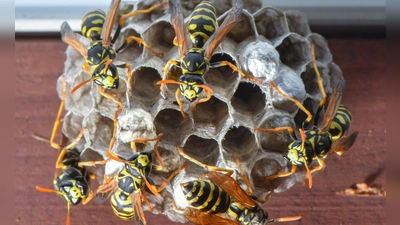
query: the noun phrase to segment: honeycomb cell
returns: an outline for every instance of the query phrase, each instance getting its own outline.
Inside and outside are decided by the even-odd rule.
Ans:
[[[103,160],[103,157],[96,151],[90,148],[84,148],[80,156],[81,162],[92,161],[98,161]],[[96,175],[97,181],[98,183],[102,183],[103,181],[103,177],[105,165],[98,165],[95,167],[86,167],[88,172]]]
[[[332,61],[332,55],[329,50],[327,40],[322,36],[319,34],[313,33],[308,37],[309,41],[316,47],[314,47],[315,55],[317,62],[321,63],[325,65]]]
[[[311,62],[307,65],[307,67],[306,71],[301,74],[301,79],[302,79],[305,86],[306,91],[309,95],[316,96],[321,94],[317,81],[317,75],[313,66]],[[323,80],[323,84],[324,88],[329,90],[330,88],[330,82],[329,69],[325,66],[320,63],[317,63],[317,67],[320,75]]]
[[[233,26],[231,30],[226,36],[233,40],[237,43],[239,43],[244,40],[250,36],[256,36],[258,35],[256,29],[254,21],[252,16],[248,11],[244,10],[243,11],[241,17],[241,19]]]
[[[284,12],[286,16],[289,29],[290,32],[296,33],[304,37],[307,37],[311,32],[310,27],[309,27],[307,18],[300,12],[296,10],[289,10]]]
[[[310,44],[308,40],[295,33],[291,33],[290,35],[285,38],[282,42],[276,49],[279,53],[281,62],[287,66],[291,68],[299,74],[305,70],[305,65],[311,61]]]
[[[79,134],[83,126],[82,127],[82,122],[84,118],[80,116],[75,114],[71,111],[67,112],[63,119],[62,126],[62,131],[65,136],[70,140],[74,140]],[[86,142],[85,138],[84,137],[80,139],[80,140],[76,146],[79,149],[83,149]]]
[[[150,47],[157,51],[163,52],[166,58],[166,55],[169,51],[175,47],[173,44],[173,40],[175,36],[175,32],[173,28],[171,23],[165,20],[159,20],[147,29],[142,34],[143,38]],[[146,52],[144,54],[145,58],[148,58],[145,56],[150,56],[155,54],[149,52],[146,48]]]
[[[241,82],[231,100],[232,107],[234,108],[236,112],[240,114],[245,118],[250,118],[259,117],[259,115],[264,109],[266,105],[266,96],[261,90],[259,86],[252,83]]]
[[[180,111],[172,109],[167,108],[160,111],[155,117],[154,122],[156,129],[158,133],[164,133],[161,142],[166,143],[173,145],[182,141],[188,133],[191,133],[192,129],[191,125],[190,120],[183,118]]]
[[[228,107],[226,103],[213,96],[208,101],[197,105],[196,109],[193,113],[193,117],[195,122],[196,128],[197,126],[196,132],[202,134],[202,137],[212,137],[216,135],[220,132],[226,121],[229,115],[228,112]]]
[[[117,56],[116,60],[115,65],[119,65],[118,61],[129,62],[133,62],[132,58],[135,59],[141,57],[141,56],[143,52],[143,45],[142,45],[137,42],[133,40],[133,41],[130,42],[128,46],[127,46],[117,54]],[[142,38],[140,34],[136,30],[129,28],[122,30],[115,44],[116,47],[113,49],[117,50],[126,41],[128,37],[133,36],[140,38]]]
[[[248,160],[251,156],[255,154],[258,150],[255,136],[253,132],[249,128],[242,126],[236,127],[231,127],[225,134],[222,140],[222,146],[225,151],[229,157],[234,153],[237,153],[241,158]]]
[[[86,147],[96,150],[99,153],[106,159],[105,151],[108,150],[111,139],[113,132],[114,127],[112,119],[103,116],[97,112],[93,111],[84,118],[83,124],[86,128],[85,133],[85,137],[87,141]]]
[[[273,80],[279,75],[279,71],[280,63],[279,54],[273,46],[267,41],[262,40],[261,35],[259,39],[260,40],[247,42],[247,44],[240,48],[239,57],[239,61],[242,66],[242,70],[247,74],[250,74],[255,77],[261,78],[266,82]]]
[[[159,74],[157,70],[151,67],[138,67],[133,71],[132,76],[132,84],[131,82],[132,90],[132,96],[131,100],[136,104],[141,103],[145,107],[152,107],[159,98],[160,87],[156,84],[160,79],[161,75]]]
[[[319,105],[320,99],[314,99],[310,97],[308,97],[303,101],[303,105],[313,116],[312,120],[308,128],[311,128],[311,126],[314,122],[315,116],[315,114],[317,110]],[[298,127],[302,127],[303,122],[306,120],[307,116],[302,110],[299,110],[295,116],[294,121],[295,119],[295,122]]]
[[[272,175],[278,173],[286,168],[286,163],[284,159],[281,154],[273,153],[265,153],[258,156],[256,161],[254,159],[254,164],[250,165],[251,171],[251,175],[253,183],[255,188],[263,190],[262,193],[266,191],[276,190],[282,183],[286,179],[291,177],[283,178],[279,178],[270,180],[266,180],[265,178]]]
[[[273,43],[279,44],[280,40],[289,33],[289,27],[288,29],[286,18],[283,12],[277,9],[270,7],[264,7],[253,14],[258,33],[258,34],[262,35],[270,41],[275,46],[277,46]]]
[[[136,108],[134,109],[127,109],[118,119],[117,135],[120,140],[125,143],[129,143],[135,140],[144,138],[148,139],[149,138],[155,138],[156,136],[155,129],[153,123],[153,119],[149,113],[144,110],[140,108]]]
[[[297,101],[303,102],[307,95],[305,89],[304,85],[300,77],[291,69],[287,67],[283,66],[280,69],[280,76],[276,79],[274,81],[275,84],[280,91],[293,98],[299,100]],[[273,106],[279,109],[281,109],[291,113],[295,112],[299,108],[290,100],[285,98],[280,94],[275,91],[272,87],[268,86],[270,89],[270,94],[271,92]]]
[[[257,135],[257,138],[263,151],[268,152],[273,152],[282,153],[287,150],[288,144],[292,142],[292,138],[290,133],[286,130],[280,132],[274,133],[276,132],[267,132],[255,131]],[[257,127],[264,129],[272,129],[287,126],[291,127],[295,130],[296,127],[292,116],[283,111],[275,110],[272,114],[272,112],[267,113],[269,114]]]
[[[112,119],[114,119],[115,115],[115,113],[120,107],[118,103],[114,102],[114,100],[108,98],[103,96],[100,92],[100,89],[96,86],[92,92],[91,92],[93,100],[94,100],[94,109],[99,112],[104,116],[106,116]],[[114,97],[115,99],[123,104],[126,104],[128,96],[127,95],[127,87],[126,82],[122,79],[119,80],[119,85],[118,89],[106,89],[102,91]]]

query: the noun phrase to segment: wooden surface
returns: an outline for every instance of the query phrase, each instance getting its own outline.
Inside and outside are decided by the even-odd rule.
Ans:
[[[352,149],[341,157],[332,154],[326,161],[327,167],[313,177],[314,185],[312,189],[299,183],[288,191],[274,195],[265,207],[271,218],[302,214],[302,221],[287,224],[386,224],[386,199],[382,197],[360,197],[335,195],[334,192],[343,190],[354,184],[376,177],[372,182],[376,184],[386,185],[386,129],[385,125],[386,105],[384,97],[384,73],[386,65],[386,39],[336,38],[328,38],[329,46],[334,58],[334,62],[340,66],[347,82],[342,101],[352,110],[353,118],[352,131],[359,131],[358,139]],[[47,144],[36,140],[30,136],[34,133],[49,138],[59,103],[55,88],[57,76],[61,74],[64,66],[66,45],[58,39],[17,39],[15,43],[16,77],[17,88],[15,93],[16,107],[15,115],[16,127],[16,171],[15,186],[16,224],[64,224],[67,211],[65,202],[54,194],[40,193],[35,190],[36,185],[51,188],[57,152]],[[98,205],[93,201],[86,205],[72,206],[71,224],[126,224],[135,222],[125,222],[116,217],[111,210],[109,203]],[[146,213],[149,224],[175,224],[163,216]]]

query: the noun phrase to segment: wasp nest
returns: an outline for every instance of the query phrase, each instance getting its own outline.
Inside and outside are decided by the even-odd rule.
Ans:
[[[150,175],[156,184],[160,184],[173,171],[186,161],[177,153],[176,144],[180,145],[187,154],[204,163],[226,168],[238,169],[232,154],[238,153],[244,172],[248,175],[255,195],[262,196],[270,191],[283,192],[304,178],[305,171],[300,168],[292,176],[270,180],[260,179],[281,171],[290,171],[290,166],[281,155],[292,140],[288,132],[274,133],[254,132],[254,127],[271,128],[283,126],[300,127],[306,117],[292,102],[282,97],[269,86],[268,82],[273,81],[282,91],[303,103],[312,114],[316,111],[321,96],[311,62],[310,43],[314,44],[318,68],[322,77],[326,92],[330,94],[333,88],[342,76],[340,68],[334,63],[326,41],[321,35],[311,32],[305,17],[297,11],[282,11],[272,7],[260,8],[262,4],[257,1],[247,1],[240,20],[227,35],[215,52],[212,60],[227,60],[234,63],[248,75],[262,79],[262,84],[252,82],[227,67],[221,67],[209,70],[204,76],[205,81],[214,91],[210,100],[197,106],[196,110],[192,112],[189,102],[184,100],[184,108],[189,118],[183,119],[174,95],[177,85],[168,85],[168,90],[161,96],[160,87],[156,83],[162,79],[163,69],[169,58],[179,60],[179,49],[172,44],[175,34],[171,21],[170,6],[155,10],[151,13],[136,16],[127,20],[115,45],[120,46],[127,37],[133,35],[143,38],[153,49],[164,53],[164,57],[158,57],[141,46],[133,44],[119,54],[114,62],[117,65],[125,63],[132,65],[131,92],[128,88],[126,70],[119,68],[120,82],[118,89],[105,90],[123,103],[123,110],[118,118],[116,140],[113,151],[124,158],[133,154],[129,141],[141,138],[153,138],[163,132],[158,149],[165,165],[165,170],[161,172],[155,171]],[[67,95],[65,108],[68,112],[63,122],[63,133],[71,139],[75,138],[82,126],[86,127],[84,137],[78,144],[84,161],[104,159],[112,136],[114,115],[118,107],[112,100],[105,98],[99,93],[98,86],[93,82],[82,87],[72,95]],[[162,193],[162,198],[154,196],[144,191],[153,205],[154,213],[164,213],[172,220],[183,222],[187,220],[181,215],[177,215],[170,206],[173,199],[180,208],[187,206],[180,189],[179,184],[186,181],[197,179],[206,171],[191,162],[186,169],[177,175]],[[72,48],[67,47],[64,75],[68,91],[91,76],[82,69],[84,58]],[[122,163],[111,161],[105,165],[88,169],[102,178],[103,173],[113,175],[121,169]],[[219,25],[232,5],[231,1],[212,1],[217,9]],[[133,5],[125,4],[124,8],[145,9],[160,1],[143,1]],[[187,1],[182,3],[185,18],[189,15],[198,2]],[[137,144],[138,151],[152,151],[155,143]],[[181,74],[180,68],[172,68],[168,79],[177,79]],[[89,46],[89,41],[82,37],[82,43]],[[61,94],[62,85],[59,79],[58,89]]]

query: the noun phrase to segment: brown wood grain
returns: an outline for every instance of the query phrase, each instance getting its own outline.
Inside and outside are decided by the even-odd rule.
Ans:
[[[286,192],[274,194],[265,207],[271,218],[302,214],[302,221],[287,224],[386,224],[386,199],[382,197],[359,197],[335,195],[334,192],[343,190],[356,183],[362,182],[380,172],[373,183],[386,185],[386,127],[384,127],[386,115],[386,101],[384,97],[384,74],[386,62],[386,39],[338,38],[328,38],[329,46],[334,58],[334,62],[340,66],[347,82],[342,101],[352,110],[353,118],[352,131],[359,131],[358,139],[352,149],[340,157],[333,155],[326,160],[327,167],[313,177],[313,188],[309,189],[306,185],[298,184]],[[35,190],[36,185],[51,188],[57,152],[46,143],[39,142],[30,136],[34,134],[49,137],[59,104],[55,88],[57,76],[63,72],[66,46],[60,39],[17,39],[15,43],[16,76],[17,88],[15,93],[16,109],[15,113],[16,129],[16,175],[15,184],[16,224],[64,224],[67,211],[65,201],[53,194],[40,193]],[[122,221],[114,215],[108,202],[100,206],[93,201],[86,205],[73,206],[71,224],[122,224],[135,223]],[[175,224],[163,216],[146,213],[149,224]]]

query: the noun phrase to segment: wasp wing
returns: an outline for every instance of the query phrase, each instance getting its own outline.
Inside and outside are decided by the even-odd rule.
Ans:
[[[331,123],[336,114],[338,107],[339,107],[342,96],[342,92],[344,88],[345,84],[345,80],[343,78],[334,89],[330,99],[329,103],[325,112],[324,117],[321,123],[318,127],[320,131],[324,132],[328,132]]]
[[[240,225],[240,223],[231,219],[222,217],[222,215],[216,214],[206,213],[189,207],[187,208],[186,208],[184,212],[184,216],[195,225],[207,225],[211,224],[216,225]]]
[[[69,25],[66,21],[64,21],[61,26],[61,30],[60,31],[62,40],[71,46],[77,51],[85,58],[87,58],[87,49],[79,39],[78,34],[74,33],[70,26]]]
[[[179,0],[173,0],[172,2],[171,17],[171,22],[173,26],[176,36],[176,37],[180,52],[180,57],[182,57],[186,55],[187,51],[187,45],[186,32],[182,9],[181,5]]]
[[[243,8],[243,4],[242,0],[236,0],[236,1],[227,17],[224,19],[223,23],[219,26],[215,32],[208,40],[204,45],[203,47],[205,50],[205,57],[209,60],[210,60],[215,50],[232,28],[238,21],[240,18]]]
[[[217,172],[212,172],[207,175],[212,182],[221,188],[231,196],[241,203],[247,207],[251,208],[256,206],[257,204],[239,185],[233,178],[225,174]]]
[[[354,143],[357,137],[358,133],[359,132],[353,132],[350,136],[347,137],[343,137],[333,142],[332,147],[329,152],[329,154],[333,153],[337,153],[340,155],[345,151],[349,150],[350,148]]]
[[[118,183],[114,177],[112,180],[106,183],[104,183],[98,187],[95,193],[95,198],[97,202],[101,204],[102,203],[108,199],[114,192],[117,187],[118,187]]]
[[[104,25],[102,35],[102,43],[107,46],[110,46],[111,42],[111,34],[115,19],[116,18],[120,3],[120,0],[113,0],[110,5],[109,10],[108,8],[107,14]]]
[[[132,195],[134,203],[135,217],[136,225],[138,225],[147,224],[143,208],[142,201],[142,192],[140,189],[139,191],[135,191]]]

